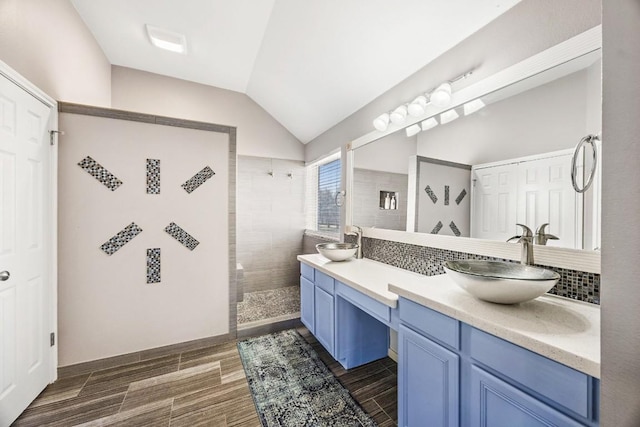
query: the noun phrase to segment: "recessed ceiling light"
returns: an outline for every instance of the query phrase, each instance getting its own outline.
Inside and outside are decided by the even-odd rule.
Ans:
[[[186,37],[182,34],[146,24],[145,27],[150,40],[153,45],[159,48],[182,54],[187,54],[187,46]]]

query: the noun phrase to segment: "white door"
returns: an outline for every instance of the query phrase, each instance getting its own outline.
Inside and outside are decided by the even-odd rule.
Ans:
[[[582,235],[579,231],[582,225],[581,209],[578,209],[578,197],[572,187],[570,175],[571,161],[571,154],[524,162],[518,165],[518,198],[517,221],[528,226],[535,232],[537,227],[549,222],[546,232],[553,235],[557,236],[560,240],[549,240],[546,245],[570,248],[582,248]]]
[[[52,195],[50,180],[52,150],[49,144],[48,132],[52,113],[51,108],[0,74],[0,273],[0,367],[0,426],[8,426],[45,387],[50,380],[52,360],[49,343],[49,335],[52,330],[51,293],[53,244],[51,235]]]
[[[472,184],[471,237],[493,240],[505,241],[517,234],[516,220],[517,196],[517,165],[512,163],[504,165],[473,169],[472,174]]]

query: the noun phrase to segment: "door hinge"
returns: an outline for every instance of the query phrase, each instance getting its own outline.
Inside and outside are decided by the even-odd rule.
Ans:
[[[55,333],[53,332],[51,333],[50,334],[50,346],[54,346],[55,344]]]
[[[55,145],[55,142],[56,134],[60,135],[64,135],[64,131],[55,130],[51,130],[49,131],[50,135],[50,145]]]

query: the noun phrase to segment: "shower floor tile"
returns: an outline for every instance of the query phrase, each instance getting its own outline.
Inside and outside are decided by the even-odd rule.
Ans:
[[[279,321],[293,319],[300,316],[300,289],[298,285],[269,290],[244,293],[244,301],[237,304],[237,312],[238,328],[245,328],[257,326]]]

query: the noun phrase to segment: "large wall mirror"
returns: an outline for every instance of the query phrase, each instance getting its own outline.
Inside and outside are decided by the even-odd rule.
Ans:
[[[600,191],[599,166],[595,168],[595,181],[584,194],[576,193],[571,182],[572,160],[576,144],[587,134],[599,135],[601,131],[601,48],[579,50],[574,56],[554,59],[554,66],[512,81],[506,85],[482,92],[458,104],[454,103],[433,115],[420,118],[421,129],[413,132],[402,126],[392,132],[373,132],[355,141],[349,157],[348,172],[351,195],[348,199],[347,223],[364,227],[482,239],[502,242],[522,232],[515,223],[525,224],[535,232],[539,229],[549,238],[538,243],[550,246],[592,251],[600,248]],[[577,156],[577,175],[580,182],[592,169],[593,153],[589,147]],[[598,142],[598,158],[602,151]]]

